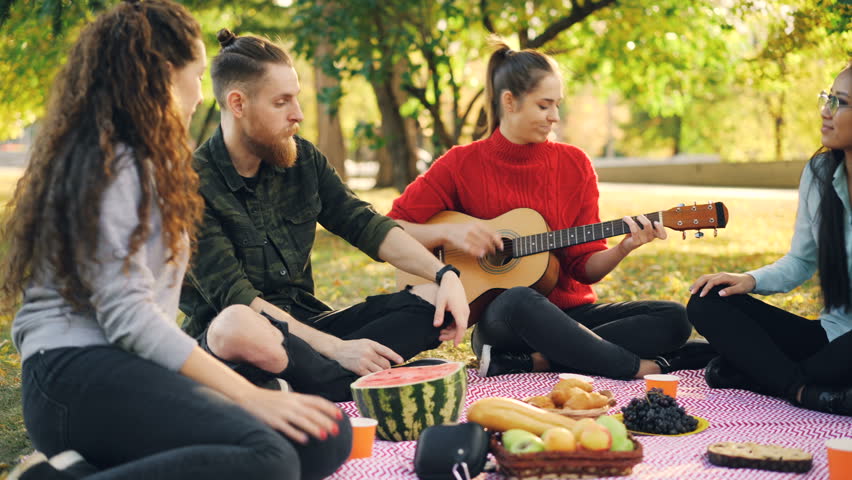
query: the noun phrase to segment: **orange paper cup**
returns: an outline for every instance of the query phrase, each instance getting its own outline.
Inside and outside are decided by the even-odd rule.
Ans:
[[[363,417],[350,417],[353,436],[353,443],[351,453],[348,459],[367,458],[372,456],[373,445],[375,437],[377,422],[375,419]]]
[[[852,478],[852,438],[847,437],[845,438],[838,438],[827,440],[826,443],[829,473],[830,480],[847,480]]]
[[[677,389],[679,378],[677,375],[663,374],[650,374],[644,376],[646,384],[646,391],[655,388],[662,389],[663,393],[671,397],[675,398],[677,394]]]

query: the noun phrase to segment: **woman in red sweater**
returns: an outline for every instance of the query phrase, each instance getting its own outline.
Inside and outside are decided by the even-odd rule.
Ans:
[[[501,44],[490,58],[487,75],[486,98],[490,134],[487,139],[453,148],[416,179],[394,203],[390,216],[398,220],[408,232],[430,249],[440,245],[481,257],[504,247],[500,234],[481,222],[422,225],[437,213],[448,209],[486,220],[524,206],[540,213],[552,231],[599,222],[597,176],[587,155],[577,147],[547,140],[554,124],[558,122],[563,83],[557,64],[548,56],[533,50],[514,51]],[[480,374],[485,376],[534,371],[573,371],[616,378],[640,378],[644,375],[686,368],[703,368],[712,355],[704,345],[683,346],[692,331],[683,306],[674,302],[647,301],[600,304],[590,285],[600,280],[634,249],[657,238],[666,239],[665,227],[640,215],[638,223],[625,216],[630,232],[615,248],[608,249],[604,240],[584,243],[555,251],[559,264],[557,285],[546,297],[529,287],[516,287],[505,291],[488,305],[475,328],[472,339],[474,351],[480,359]]]

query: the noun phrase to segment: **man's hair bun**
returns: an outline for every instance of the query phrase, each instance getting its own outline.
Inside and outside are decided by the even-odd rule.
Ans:
[[[224,48],[229,46],[236,40],[237,36],[227,28],[222,28],[217,34],[217,39],[219,43],[221,48]]]

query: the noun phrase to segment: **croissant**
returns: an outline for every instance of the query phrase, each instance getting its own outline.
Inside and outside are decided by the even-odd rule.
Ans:
[[[557,408],[555,404],[552,399],[548,396],[534,396],[526,399],[525,401],[530,404],[537,407],[547,409],[553,409]]]

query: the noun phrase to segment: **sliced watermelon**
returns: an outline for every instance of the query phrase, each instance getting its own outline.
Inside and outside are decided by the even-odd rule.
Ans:
[[[465,365],[459,362],[448,362],[443,364],[414,367],[400,367],[381,371],[360,378],[351,385],[354,400],[362,416],[378,420],[377,435],[380,439],[393,441],[416,440],[423,429],[429,426],[457,422],[465,399],[467,380]]]

